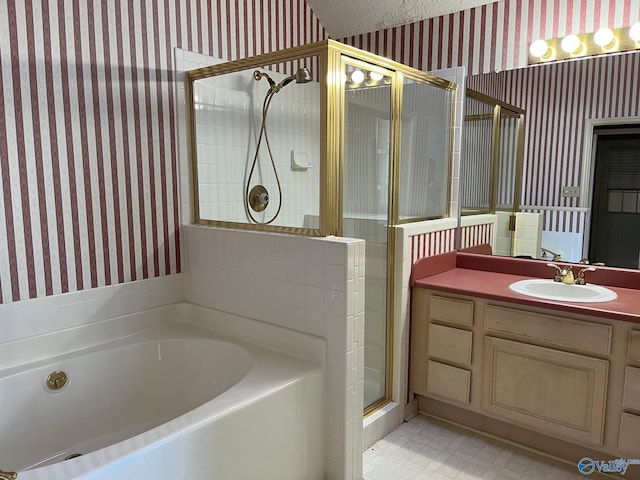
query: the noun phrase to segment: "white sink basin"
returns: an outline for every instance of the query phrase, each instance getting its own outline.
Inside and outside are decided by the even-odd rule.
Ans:
[[[590,284],[584,285],[565,284],[548,279],[527,279],[512,283],[509,287],[512,291],[525,295],[549,300],[573,302],[607,302],[618,298],[616,293],[602,286]]]

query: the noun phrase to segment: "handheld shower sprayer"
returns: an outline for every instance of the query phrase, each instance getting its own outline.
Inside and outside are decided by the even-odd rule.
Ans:
[[[309,83],[312,79],[310,72],[305,66],[297,70],[295,74],[290,75],[277,84],[273,80],[267,73],[258,70],[254,71],[253,78],[258,81],[265,77],[269,83],[270,87],[269,91],[267,95],[275,93],[279,91],[285,86],[295,80],[296,83]]]
[[[302,83],[307,83],[313,80],[309,71],[305,66],[297,70],[295,74],[289,75],[277,84],[274,81],[267,73],[258,70],[254,71],[253,76],[256,81],[266,78],[269,84],[269,88],[264,99],[262,111],[262,122],[254,156],[250,171],[245,184],[245,208],[247,215],[253,223],[264,224],[269,224],[275,220],[281,210],[282,204],[282,190],[273,155],[271,151],[266,128],[266,119],[269,107],[274,95],[291,82]],[[270,220],[259,221],[255,219],[251,211],[261,212],[267,208],[269,199],[269,195],[265,188],[260,186],[264,191],[260,190],[260,196],[252,195],[257,186],[250,190],[250,184],[258,159],[260,146],[263,138],[264,138],[275,176],[279,194],[279,201],[277,210]]]

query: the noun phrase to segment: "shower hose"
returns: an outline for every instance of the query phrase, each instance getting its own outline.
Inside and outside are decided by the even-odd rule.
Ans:
[[[254,223],[267,225],[273,222],[280,212],[282,205],[282,190],[278,173],[270,145],[266,128],[266,122],[268,110],[273,97],[278,90],[270,88],[265,97],[262,110],[262,121],[259,135],[253,160],[246,184],[244,195],[246,212],[248,216]],[[277,210],[273,216],[268,220],[259,221],[252,215],[249,200],[249,193],[251,180],[258,160],[260,147],[263,137],[266,144],[269,157],[276,179],[278,190],[279,201]]]

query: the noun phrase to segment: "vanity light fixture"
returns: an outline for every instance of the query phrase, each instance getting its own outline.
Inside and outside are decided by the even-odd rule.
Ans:
[[[640,47],[640,21],[632,25],[629,29],[628,36],[629,34],[630,39],[636,42],[636,46]]]
[[[616,38],[612,30],[608,27],[604,27],[595,32],[593,39],[595,44],[601,47],[606,50],[610,50],[614,47],[616,42]]]
[[[586,56],[629,51],[640,49],[640,22],[636,22],[629,27],[613,29],[605,26],[593,33],[579,34],[570,34],[560,38],[546,39],[539,39],[532,42],[529,47],[529,64],[534,64]]]
[[[357,85],[361,84],[364,80],[365,76],[363,72],[360,70],[355,70],[351,73],[350,78],[352,83]]]
[[[542,58],[547,54],[549,50],[549,46],[546,41],[542,39],[538,39],[531,43],[529,50],[530,54],[535,57]]]
[[[582,43],[577,35],[571,34],[564,37],[561,42],[561,47],[563,51],[569,54],[577,55],[581,52]]]

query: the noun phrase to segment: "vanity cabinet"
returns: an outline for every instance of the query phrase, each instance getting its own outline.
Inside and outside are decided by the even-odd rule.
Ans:
[[[619,450],[624,454],[638,458],[640,457],[640,330],[633,329],[628,331],[627,354],[627,365],[625,369],[622,406],[624,410],[621,414],[619,440]]]
[[[604,426],[604,413],[607,389],[608,361],[600,359],[520,342],[485,336],[485,350],[482,406],[483,410],[554,435],[577,440],[596,445],[601,445]]]
[[[422,304],[423,315],[421,321],[413,323],[412,340],[414,348],[414,367],[412,371],[412,384],[414,392],[426,395],[433,395],[440,398],[468,405],[470,401],[473,334],[470,328],[473,326],[473,301],[431,295],[429,304]]]
[[[535,432],[541,440],[534,440],[531,446],[543,449],[544,439],[563,442],[578,455],[588,449],[614,455],[640,456],[640,329],[631,328],[636,324],[486,299],[415,287],[412,294],[410,390],[418,396],[419,409],[427,413],[452,412],[450,420],[466,424],[471,414],[480,419],[471,427],[482,428],[492,421],[498,426],[489,433],[505,432],[505,425],[512,425],[520,430]],[[428,405],[437,405],[429,412]]]

